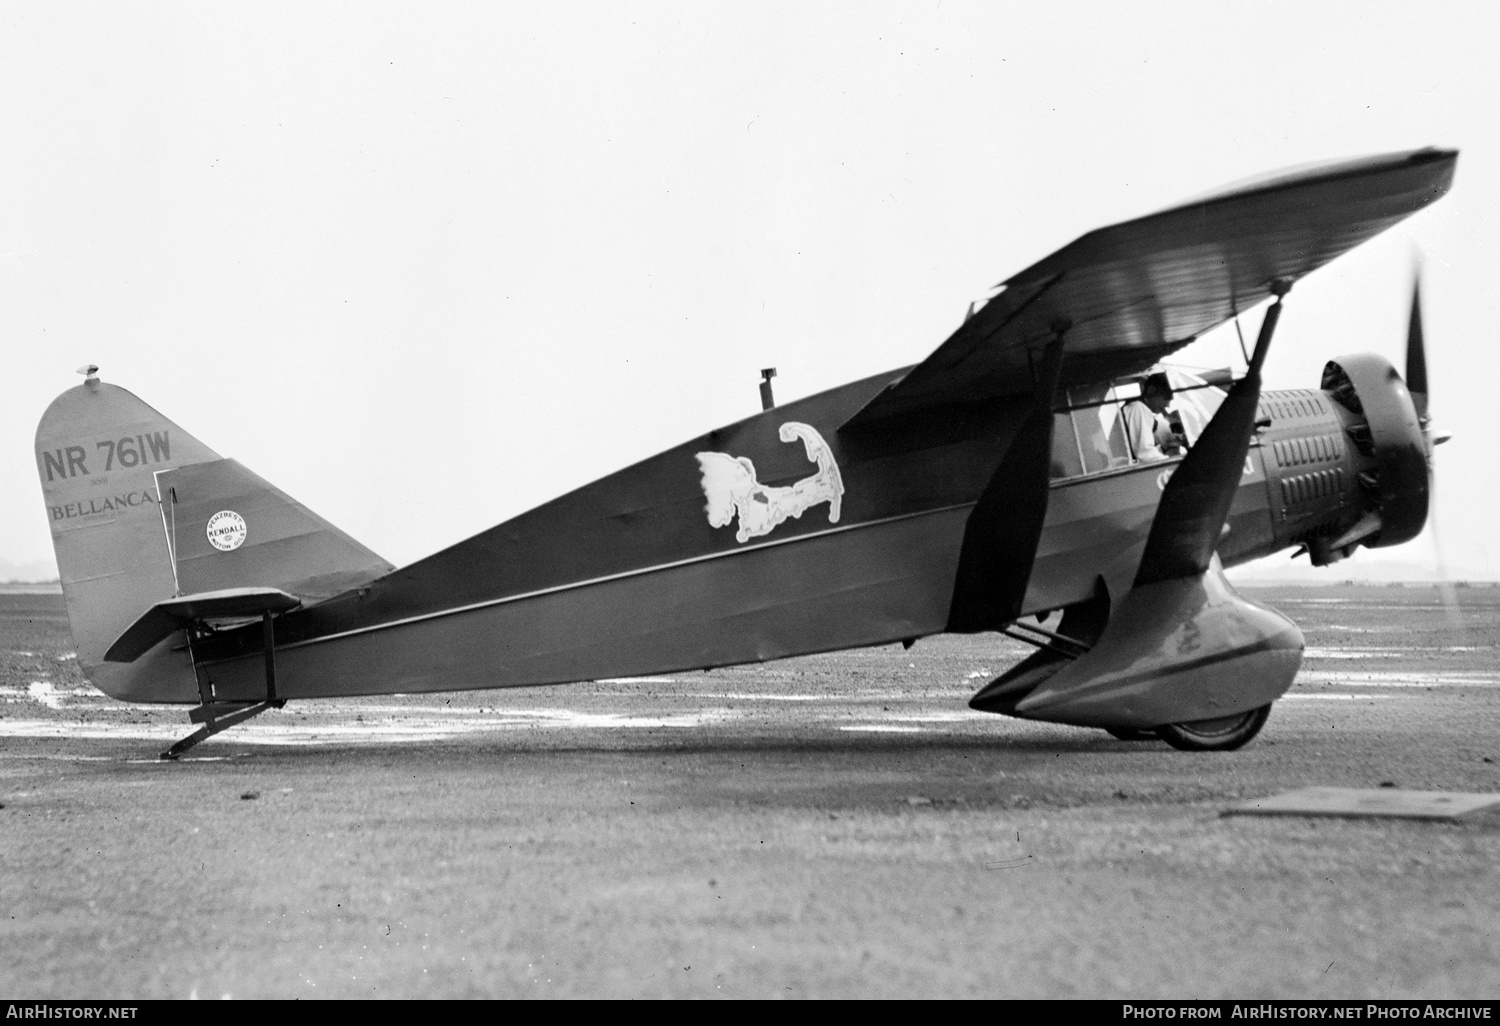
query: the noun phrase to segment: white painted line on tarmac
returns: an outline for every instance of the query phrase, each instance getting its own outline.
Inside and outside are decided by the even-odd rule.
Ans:
[[[231,761],[238,757],[233,755],[225,756],[183,755],[174,760],[170,759],[154,758],[134,758],[122,760],[127,764],[136,765],[170,766],[175,763]]]
[[[419,742],[514,728],[637,729],[696,728],[738,718],[734,710],[702,710],[690,713],[649,716],[603,713],[586,713],[563,709],[512,710],[472,720],[435,720],[420,715],[393,719],[389,722],[279,724],[274,722],[254,722],[235,727],[228,737],[237,743],[268,745],[306,745],[333,742],[360,744],[367,743]],[[31,738],[175,740],[189,731],[191,724],[165,723],[75,723],[53,720],[5,720],[0,720],[0,737]]]
[[[685,698],[703,698],[738,701],[772,701],[795,702],[830,701],[845,700],[845,696],[834,694],[820,694],[810,695],[806,694],[740,693],[695,693],[675,693],[670,697]]]
[[[1364,700],[1374,701],[1392,697],[1385,695],[1328,694],[1286,694],[1279,700],[1302,701],[1331,701]]]
[[[1279,600],[1276,604],[1284,606],[1309,605],[1344,606],[1352,610],[1396,610],[1400,611],[1423,610],[1430,611],[1448,609],[1446,605],[1436,604],[1373,603],[1355,600],[1326,598],[1288,598]]]
[[[1374,687],[1484,687],[1500,685],[1500,675],[1492,673],[1462,672],[1419,675],[1409,673],[1389,672],[1365,672],[1357,673],[1330,671],[1300,671],[1297,677],[1299,683],[1333,683],[1345,686]]]
[[[0,753],[0,759],[23,760],[42,760],[72,762],[116,761],[110,757],[106,756],[78,755],[47,753]]]
[[[737,718],[739,714],[732,710],[708,709],[687,713],[656,716],[643,716],[609,713],[587,713],[564,709],[496,710],[503,720],[485,721],[498,723],[523,721],[530,724],[564,727],[607,728],[698,727]]]
[[[7,720],[0,721],[0,737],[25,738],[92,739],[107,739],[112,738],[169,740],[182,736],[191,725],[123,723],[119,724],[77,723],[49,720]]]
[[[1304,657],[1322,659],[1389,659],[1400,658],[1414,652],[1442,652],[1446,653],[1488,651],[1492,646],[1412,646],[1390,647],[1368,647],[1355,649],[1314,646],[1309,646],[1304,649]]]

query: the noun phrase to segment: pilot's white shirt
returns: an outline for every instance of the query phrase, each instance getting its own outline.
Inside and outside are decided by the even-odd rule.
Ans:
[[[1154,413],[1141,400],[1134,400],[1124,405],[1122,413],[1129,446],[1138,461],[1144,462],[1162,460],[1167,458],[1160,448],[1157,440],[1161,425],[1160,418]]]

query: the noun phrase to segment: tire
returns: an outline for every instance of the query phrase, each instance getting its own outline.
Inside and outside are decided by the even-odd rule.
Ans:
[[[1155,729],[1121,728],[1104,728],[1113,737],[1122,741],[1147,741],[1158,740],[1158,735]]]
[[[1156,728],[1157,735],[1175,748],[1185,751],[1228,751],[1240,748],[1257,735],[1269,717],[1271,704],[1246,712],[1218,718],[1166,725]]]

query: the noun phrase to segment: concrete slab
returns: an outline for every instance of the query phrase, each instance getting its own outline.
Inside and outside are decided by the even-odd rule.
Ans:
[[[1243,802],[1224,810],[1222,815],[1288,815],[1362,818],[1377,817],[1454,820],[1500,803],[1500,793],[1481,793],[1403,790],[1391,788],[1365,789],[1314,786]]]

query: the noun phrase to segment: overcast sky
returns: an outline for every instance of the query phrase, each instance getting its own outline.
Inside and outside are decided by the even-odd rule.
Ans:
[[[1433,413],[1456,438],[1439,452],[1437,518],[1448,560],[1469,576],[1500,574],[1489,526],[1500,498],[1492,453],[1500,309],[1499,5],[1492,3],[822,3],[754,4],[119,4],[5,3],[0,15],[0,558],[16,565],[52,558],[48,525],[31,450],[37,418],[85,362],[399,564],[426,555],[598,476],[758,409],[758,368],[775,365],[782,402],[924,358],[992,285],[1085,232],[1282,165],[1434,144],[1462,149],[1453,192],[1440,203],[1307,279],[1292,293],[1267,365],[1267,387],[1315,387],[1327,358],[1370,349],[1401,363],[1411,258],[1424,253]],[[1202,340],[1178,359],[1212,367],[1238,361],[1232,328]],[[1431,534],[1382,558],[1431,562]]]

